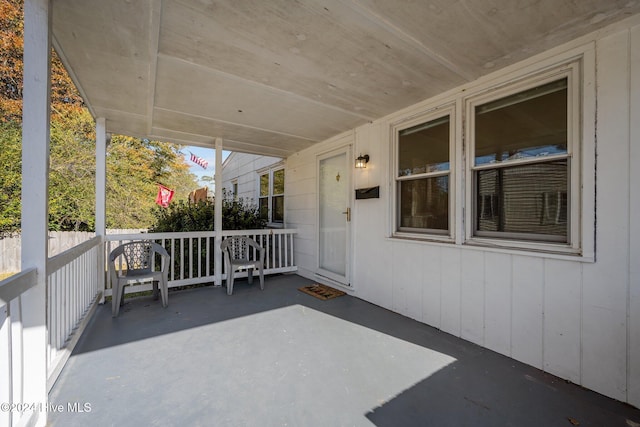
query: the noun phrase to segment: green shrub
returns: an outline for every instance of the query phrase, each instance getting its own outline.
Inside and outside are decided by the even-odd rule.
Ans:
[[[194,204],[181,201],[170,204],[168,208],[155,207],[153,211],[155,221],[149,232],[178,232],[201,231],[214,231],[214,202],[207,200]],[[243,199],[234,200],[225,194],[222,203],[223,230],[261,229],[266,227],[266,221],[260,217],[259,207]]]

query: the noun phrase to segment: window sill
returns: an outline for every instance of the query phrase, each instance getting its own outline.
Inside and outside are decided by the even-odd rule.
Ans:
[[[437,243],[450,245],[455,243],[455,240],[449,235],[428,234],[424,233],[397,232],[396,232],[389,238],[393,239],[411,241],[430,243]]]
[[[526,256],[542,258],[587,263],[595,263],[595,256],[591,256],[583,255],[580,251],[560,245],[533,243],[528,242],[510,241],[498,242],[494,239],[485,239],[475,238],[468,240],[462,244],[455,244],[455,241],[449,237],[438,239],[438,236],[428,236],[397,233],[385,239],[394,242],[404,242],[418,244],[452,248],[463,250],[502,253],[512,255]]]
[[[549,243],[494,239],[488,238],[474,237],[466,241],[462,246],[470,248],[475,248],[487,251],[539,257],[591,263],[595,261],[595,257],[583,255],[582,250],[570,247],[566,245]]]

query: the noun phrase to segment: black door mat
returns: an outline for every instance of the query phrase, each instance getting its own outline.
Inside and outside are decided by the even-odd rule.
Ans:
[[[342,296],[346,294],[345,292],[335,289],[325,285],[319,284],[315,284],[299,288],[299,290],[307,294],[322,300],[327,300]]]

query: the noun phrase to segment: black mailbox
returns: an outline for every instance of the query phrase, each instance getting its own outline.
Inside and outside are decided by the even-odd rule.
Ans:
[[[374,187],[358,189],[355,190],[355,197],[358,201],[358,199],[362,199],[379,198],[379,186]]]

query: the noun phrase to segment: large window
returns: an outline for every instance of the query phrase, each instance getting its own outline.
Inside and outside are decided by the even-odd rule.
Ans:
[[[525,240],[532,240],[568,243],[570,226],[569,206],[571,158],[568,141],[568,79],[565,77],[473,106],[473,161],[471,166],[473,202],[473,236]]]
[[[259,174],[259,205],[261,216],[271,223],[282,223],[284,219],[284,194],[285,172],[283,168],[271,170]]]
[[[451,123],[450,114],[396,129],[397,149],[396,191],[397,195],[397,231],[430,234],[449,235],[450,223],[450,157]]]
[[[493,248],[520,249],[541,253],[593,257],[594,189],[595,154],[592,121],[582,119],[595,116],[595,94],[593,87],[595,64],[591,56],[576,60],[572,58],[554,68],[524,77],[514,74],[512,80],[471,86],[444,99],[442,103],[428,105],[423,112],[390,124],[393,143],[391,168],[394,205],[391,214],[391,235],[402,238],[425,239],[450,243],[488,246]]]

